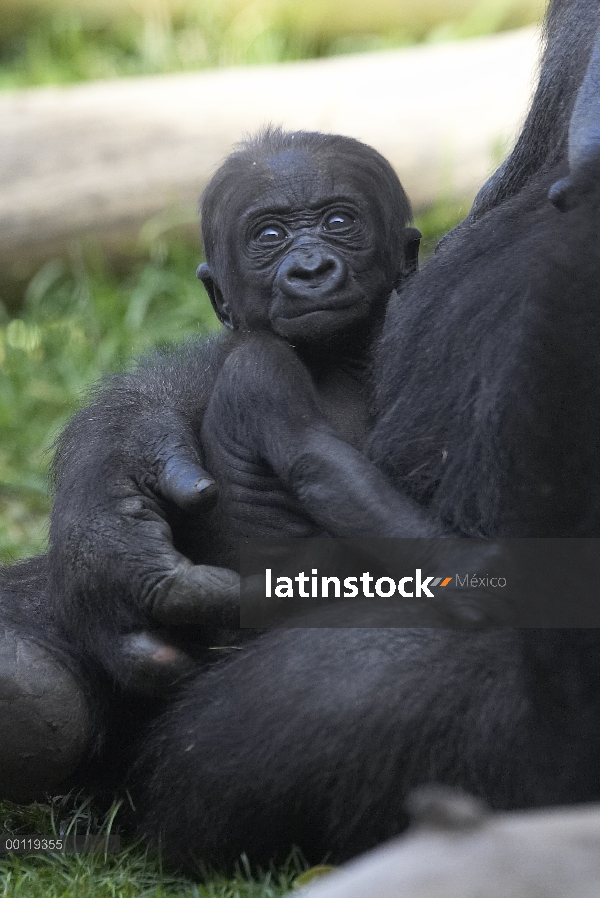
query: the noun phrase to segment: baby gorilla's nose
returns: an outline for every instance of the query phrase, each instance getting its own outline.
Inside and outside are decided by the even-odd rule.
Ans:
[[[287,295],[301,297],[312,295],[316,292],[324,296],[329,295],[340,288],[345,283],[347,276],[347,267],[345,261],[335,254],[316,248],[306,248],[294,249],[285,257],[279,268],[276,279],[276,286]]]

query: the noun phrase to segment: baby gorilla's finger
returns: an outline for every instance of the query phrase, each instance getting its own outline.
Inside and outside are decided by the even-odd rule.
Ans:
[[[240,579],[238,574],[226,568],[207,565],[193,565],[183,559],[175,570],[153,585],[144,602],[145,611],[156,621],[167,626],[215,626],[225,628],[239,628]]]
[[[171,502],[184,511],[206,510],[213,506],[218,496],[218,487],[208,473],[183,449],[178,449],[167,457],[158,476],[156,487],[161,497]]]
[[[167,696],[175,684],[194,670],[195,666],[193,661],[186,653],[164,641],[158,635],[143,631],[125,635],[121,641],[121,649],[129,674],[124,685],[125,691],[131,695],[159,699]]]

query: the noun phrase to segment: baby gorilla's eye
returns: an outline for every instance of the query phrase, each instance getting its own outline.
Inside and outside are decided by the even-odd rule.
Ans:
[[[339,231],[345,231],[351,228],[355,224],[355,220],[349,213],[337,211],[328,215],[323,222],[323,228],[328,231],[334,232]]]
[[[258,234],[257,237],[258,242],[269,245],[280,243],[286,239],[286,233],[281,227],[274,225],[269,225],[261,230]]]

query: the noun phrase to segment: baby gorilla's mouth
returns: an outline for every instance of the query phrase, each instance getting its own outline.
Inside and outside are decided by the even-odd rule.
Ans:
[[[339,291],[334,295],[320,291],[314,288],[309,288],[304,295],[297,295],[293,296],[279,291],[275,294],[269,318],[273,323],[277,322],[297,320],[315,316],[324,316],[328,313],[338,315],[346,313],[356,307],[357,313],[362,313],[366,298],[364,292],[353,285],[347,284],[344,289]]]
[[[302,308],[295,308],[287,314],[278,316],[280,319],[289,320],[304,318],[311,316],[330,313],[337,314],[351,308],[355,303],[352,301],[346,301],[343,303],[337,303],[326,306],[318,305]]]

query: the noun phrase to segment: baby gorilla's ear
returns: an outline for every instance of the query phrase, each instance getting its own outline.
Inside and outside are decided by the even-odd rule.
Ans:
[[[422,233],[415,227],[407,227],[404,232],[404,268],[403,275],[408,276],[414,273],[418,270],[418,258],[420,245],[420,241],[422,237]]]
[[[197,279],[201,280],[206,290],[216,315],[221,323],[226,327],[230,329],[234,329],[229,304],[224,298],[220,289],[213,278],[208,264],[202,263],[198,268],[196,272]]]

